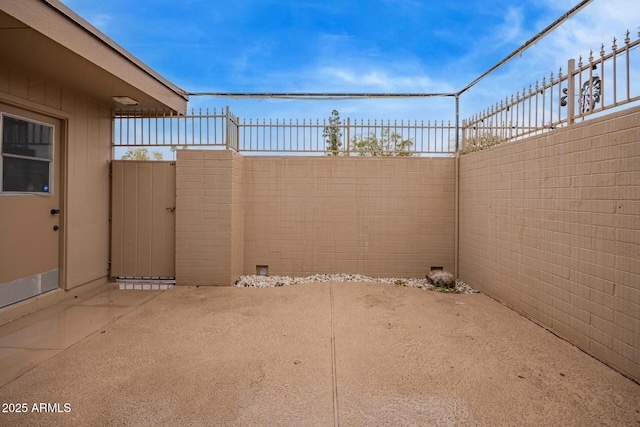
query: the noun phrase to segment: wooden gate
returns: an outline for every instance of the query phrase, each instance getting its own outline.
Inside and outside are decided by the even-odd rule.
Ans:
[[[175,162],[151,161],[112,161],[111,244],[111,278],[171,279],[175,276]]]

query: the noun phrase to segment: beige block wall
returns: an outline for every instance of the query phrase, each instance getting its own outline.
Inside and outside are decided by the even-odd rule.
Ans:
[[[477,153],[462,155],[460,162],[460,278],[541,323],[595,356],[640,380],[640,109],[636,108],[544,135]]]
[[[213,151],[179,150],[176,165],[176,282],[180,285],[231,285],[239,275],[239,264],[242,257],[243,213],[242,165],[244,158],[233,151]]]
[[[0,62],[0,100],[8,104],[61,119],[66,126],[63,130],[64,184],[64,203],[62,214],[63,245],[61,286],[67,290],[87,283],[107,280],[109,265],[109,162],[111,158],[111,105],[99,103],[70,89],[39,77],[32,72],[15,68],[11,64]]]
[[[246,159],[242,156],[233,152],[232,156],[231,173],[231,204],[231,254],[232,258],[231,263],[231,275],[230,282],[233,283],[239,276],[243,275],[245,242],[245,199],[244,176],[245,172],[244,167]]]
[[[257,265],[268,265],[270,274],[302,276],[319,273],[359,273],[373,276],[424,277],[432,266],[441,266],[453,272],[454,262],[454,158],[431,158],[247,157],[245,161],[245,242],[244,273],[255,273]]]
[[[232,151],[211,151],[179,150],[176,168],[176,279],[178,284],[199,285],[231,285],[240,275],[256,273],[256,265],[269,265],[269,274],[300,276],[321,273],[358,273],[376,276],[422,277],[435,265],[454,271],[454,159],[297,157],[244,157]]]

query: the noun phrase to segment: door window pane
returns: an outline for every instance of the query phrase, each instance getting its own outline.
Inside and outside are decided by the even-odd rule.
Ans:
[[[2,130],[3,128],[3,153],[10,154],[33,157],[44,159],[52,160],[53,146],[53,126],[33,122],[5,115],[3,118]]]
[[[53,162],[53,126],[3,114],[1,118],[2,132],[1,131],[2,182],[1,191],[6,192],[20,192],[51,193],[51,175]]]
[[[14,192],[39,192],[49,193],[49,167],[50,163],[46,161],[34,160],[30,160],[19,158],[14,158],[5,156],[3,160],[3,191]]]

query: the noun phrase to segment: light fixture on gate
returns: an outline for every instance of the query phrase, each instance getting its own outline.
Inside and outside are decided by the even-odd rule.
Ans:
[[[113,96],[112,99],[116,102],[122,105],[127,106],[135,106],[139,104],[140,103],[136,100],[130,97],[126,96]]]

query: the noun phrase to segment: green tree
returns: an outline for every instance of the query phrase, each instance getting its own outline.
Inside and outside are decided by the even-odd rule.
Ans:
[[[338,111],[334,109],[331,113],[331,115],[328,120],[329,125],[324,127],[323,133],[322,135],[325,141],[327,150],[326,155],[331,156],[336,156],[341,155],[340,151],[342,146],[342,122]]]
[[[163,154],[158,151],[153,151],[150,156],[149,152],[147,148],[135,148],[131,147],[133,148],[128,148],[124,155],[120,158],[123,160],[163,160]]]
[[[351,141],[351,150],[361,156],[411,156],[414,154],[410,151],[413,143],[410,139],[402,139],[401,135],[397,133],[391,133],[389,128],[383,128],[379,138],[374,134],[367,137],[357,136],[353,137]]]

